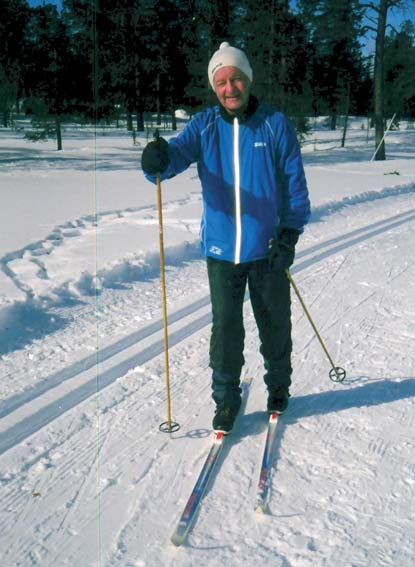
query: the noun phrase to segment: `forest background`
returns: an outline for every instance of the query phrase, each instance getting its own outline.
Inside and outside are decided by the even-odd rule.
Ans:
[[[300,136],[306,134],[312,125],[313,117],[327,116],[327,128],[334,129],[339,126],[339,116],[346,133],[347,119],[350,114],[368,116],[368,126],[376,125],[376,147],[381,143],[376,159],[385,159],[384,145],[381,141],[389,120],[394,117],[393,128],[398,125],[400,119],[415,120],[415,23],[411,13],[415,7],[413,0],[385,0],[371,1],[349,0],[247,0],[243,1],[231,0],[64,0],[54,3],[20,0],[0,0],[2,17],[0,25],[0,115],[4,127],[16,128],[16,117],[23,114],[30,118],[32,126],[24,135],[35,142],[56,136],[58,149],[62,148],[63,127],[65,123],[125,123],[135,139],[135,132],[144,130],[155,114],[159,125],[168,115],[172,128],[176,130],[177,109],[183,109],[190,116],[216,99],[208,84],[206,69],[211,56],[224,39],[247,53],[254,71],[254,94],[279,108],[293,119]],[[399,27],[390,24],[399,20]]]

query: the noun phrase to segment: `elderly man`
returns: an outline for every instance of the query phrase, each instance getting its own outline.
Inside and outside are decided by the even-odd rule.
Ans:
[[[291,307],[289,282],[284,271],[293,263],[296,243],[309,217],[309,201],[299,144],[293,127],[288,119],[273,107],[259,102],[251,93],[253,73],[246,54],[224,41],[210,59],[207,76],[218,100],[217,105],[195,115],[181,133],[167,142],[161,138],[147,145],[142,154],[142,168],[148,179],[155,183],[157,173],[162,180],[172,178],[196,162],[202,186],[204,210],[201,225],[201,250],[206,257],[213,316],[210,350],[210,365],[212,369],[212,396],[216,404],[213,426],[215,431],[230,432],[241,403],[240,377],[244,361],[244,341],[243,304],[247,284],[260,339],[260,351],[264,359],[265,374],[264,379],[268,392],[267,411],[282,413],[287,408],[291,381]]]

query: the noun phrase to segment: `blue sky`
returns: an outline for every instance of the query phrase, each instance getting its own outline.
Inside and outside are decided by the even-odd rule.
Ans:
[[[47,0],[49,1],[41,0],[29,0],[28,2],[30,6],[36,7],[37,6],[45,4],[54,4],[58,6],[60,8],[62,3],[61,0]]]
[[[29,0],[28,2],[30,6],[34,7],[45,4],[54,4],[58,6],[60,8],[62,3],[61,0],[51,0],[47,1],[43,0]]]

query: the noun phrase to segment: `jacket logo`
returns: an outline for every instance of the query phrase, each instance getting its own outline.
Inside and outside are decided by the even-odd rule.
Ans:
[[[218,256],[222,255],[223,251],[222,249],[216,246],[211,246],[209,250],[209,252],[211,252],[213,254],[220,255]]]
[[[254,147],[266,147],[267,145],[267,143],[265,142],[255,142],[254,145]]]

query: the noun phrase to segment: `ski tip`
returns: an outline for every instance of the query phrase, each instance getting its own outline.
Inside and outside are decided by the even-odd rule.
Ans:
[[[185,541],[189,527],[189,524],[184,523],[186,522],[179,521],[179,522],[176,527],[170,538],[171,543],[177,547],[181,546]]]
[[[269,508],[268,503],[260,501],[256,502],[256,503],[254,508],[255,512],[261,515],[268,515],[269,513]]]
[[[176,534],[173,534],[170,538],[170,540],[173,545],[177,547],[180,547],[184,542],[184,538],[181,537]]]

